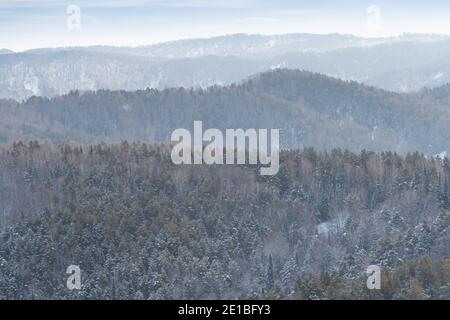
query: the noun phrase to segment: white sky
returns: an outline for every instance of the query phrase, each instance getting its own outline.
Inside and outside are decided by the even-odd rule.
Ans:
[[[405,32],[450,34],[450,1],[408,1],[404,0],[388,1],[343,0],[339,1],[249,0],[99,0],[95,1],[81,0],[66,1],[46,0],[0,0],[0,48],[7,48],[17,51],[40,47],[80,46],[104,44],[108,45],[129,46],[142,45],[184,38],[205,37],[235,33],[250,33],[271,34],[297,32],[302,33],[349,33],[362,36],[394,36]],[[79,30],[70,30],[67,26],[67,21],[70,17],[66,9],[72,4],[77,5],[81,10]],[[371,5],[376,5],[381,9],[379,28],[369,28],[367,23],[370,16],[366,10]]]

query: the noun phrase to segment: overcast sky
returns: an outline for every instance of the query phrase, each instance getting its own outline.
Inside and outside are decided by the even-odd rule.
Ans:
[[[235,33],[252,33],[269,34],[297,32],[302,33],[349,33],[362,36],[394,36],[405,32],[450,34],[450,1],[438,0],[419,1],[415,0],[389,0],[377,1],[353,0],[327,1],[323,0],[305,1],[281,0],[110,0],[46,0],[0,0],[0,48],[8,48],[18,51],[40,47],[79,46],[103,44],[134,46],[184,38],[203,37]],[[76,10],[67,12],[70,5],[76,5],[80,10],[80,28],[78,28]]]

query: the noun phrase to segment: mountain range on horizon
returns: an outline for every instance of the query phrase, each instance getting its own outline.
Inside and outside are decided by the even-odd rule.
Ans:
[[[324,35],[304,34],[261,35],[235,34],[211,38],[181,40],[140,47],[117,47],[105,46],[34,49],[17,53],[3,50],[0,56],[0,98],[22,100],[32,96],[52,97],[65,94],[73,90],[136,90],[148,88],[193,87],[207,87],[213,85],[226,85],[242,81],[255,74],[279,68],[300,69],[316,72],[346,80],[351,80],[397,92],[411,92],[427,87],[436,87],[450,82],[450,37],[445,35],[409,34],[388,38],[359,38],[351,35],[331,34]]]
[[[11,54],[15,52],[9,49],[4,48],[0,48],[0,54]]]
[[[296,44],[300,46],[296,50],[315,51],[325,51],[347,47],[367,46],[395,42],[413,41],[426,42],[432,42],[450,39],[450,35],[445,34],[423,33],[403,33],[397,36],[373,37],[363,37],[351,34],[333,33],[324,34],[304,33],[265,34],[235,33],[208,37],[187,38],[142,45],[131,46],[109,45],[76,46],[46,47],[30,48],[25,50],[15,51],[8,48],[0,48],[5,53],[44,53],[52,51],[78,50],[99,51],[105,50],[107,51],[114,50],[117,52],[126,52],[141,55],[156,57],[165,57],[172,54],[172,57],[191,57],[220,54],[225,55],[236,55],[233,51],[240,48],[243,54],[250,52],[243,50],[250,43],[256,45],[252,48],[253,52],[262,51],[273,48],[275,44]],[[201,50],[194,53],[188,49],[194,49],[200,44],[206,44],[207,50]],[[184,53],[175,54],[174,48],[184,49]],[[218,47],[219,43],[226,45],[226,47]],[[269,41],[269,44],[265,44],[264,41]],[[229,40],[236,41],[233,43]]]

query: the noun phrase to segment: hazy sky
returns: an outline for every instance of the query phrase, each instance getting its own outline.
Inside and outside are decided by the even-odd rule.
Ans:
[[[450,34],[450,0],[430,0],[426,1],[408,0],[375,1],[353,0],[327,1],[323,0],[305,1],[281,0],[110,0],[45,0],[0,0],[0,48],[7,48],[19,51],[39,47],[90,45],[102,44],[107,45],[141,45],[183,38],[204,37],[234,33],[253,33],[270,34],[295,32],[304,33],[350,33],[363,36],[386,36],[397,35],[404,32]],[[80,20],[78,17],[76,8],[80,8]],[[80,21],[79,29],[76,21]]]

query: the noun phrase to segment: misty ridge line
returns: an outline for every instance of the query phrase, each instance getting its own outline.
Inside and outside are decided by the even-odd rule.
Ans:
[[[255,33],[244,33],[235,33],[219,35],[208,37],[201,37],[185,38],[131,46],[127,45],[115,45],[101,44],[91,45],[69,46],[39,47],[22,50],[13,50],[6,47],[0,49],[0,53],[5,54],[38,53],[42,53],[46,51],[83,50],[93,50],[116,49],[120,50],[125,49],[145,49],[169,47],[171,45],[194,44],[204,42],[213,42],[219,40],[246,38],[276,40],[280,40],[292,38],[300,38],[325,39],[330,36],[350,40],[357,40],[362,42],[352,43],[347,44],[352,47],[360,47],[377,45],[399,41],[419,41],[428,42],[450,40],[450,35],[443,33],[419,33],[405,32],[392,36],[383,36],[365,37],[347,33],[307,33],[299,32],[271,34]]]
[[[345,80],[350,80],[396,92],[414,92],[426,87],[437,87],[450,82],[450,69],[446,57],[450,56],[450,37],[441,35],[411,34],[395,38],[358,38],[350,35],[330,34],[325,35],[303,34],[290,34],[271,36],[239,34],[228,36],[200,39],[190,39],[139,47],[117,47],[107,46],[42,49],[31,50],[23,53],[10,53],[0,54],[0,98],[23,100],[33,96],[55,97],[65,94],[72,90],[91,91],[103,89],[133,91],[148,88],[163,89],[177,87],[196,87],[205,88],[215,85],[228,85],[241,82],[255,74],[276,69],[306,70]]]
[[[409,151],[418,151],[428,155],[440,154],[449,150],[450,133],[446,129],[450,122],[449,106],[450,86],[424,90],[417,93],[396,93],[364,85],[354,81],[345,81],[311,72],[286,69],[279,69],[261,73],[237,84],[199,88],[150,89],[133,91],[119,90],[73,91],[68,94],[52,98],[32,97],[21,103],[10,100],[0,100],[0,110],[3,116],[0,122],[0,142],[19,140],[48,139],[54,142],[115,142],[124,140],[135,141],[169,142],[171,133],[176,129],[190,127],[195,120],[202,121],[208,127],[225,131],[229,128],[257,128],[280,129],[280,149],[302,149],[307,146],[322,149],[344,148],[357,152],[363,149],[378,151],[390,150],[405,154]]]
[[[262,71],[252,74],[241,80],[228,84],[213,84],[205,86],[177,86],[160,88],[148,87],[130,90],[128,89],[110,89],[106,88],[92,89],[72,89],[65,93],[53,96],[37,95],[33,95],[25,99],[3,98],[0,97],[0,102],[8,101],[18,105],[25,105],[38,99],[45,101],[52,101],[67,97],[80,96],[78,97],[108,93],[126,94],[129,95],[150,92],[161,94],[166,93],[171,91],[184,90],[195,93],[206,93],[212,90],[221,89],[231,89],[248,85],[255,81],[257,82],[260,77],[264,77],[269,74],[289,72],[306,74],[312,77],[317,77],[324,78],[336,83],[338,82],[371,90],[391,96],[403,97],[411,97],[418,96],[435,91],[445,90],[450,86],[450,82],[441,85],[437,87],[425,87],[409,92],[399,92],[379,87],[374,85],[370,85],[360,81],[354,80],[342,79],[338,77],[325,74],[304,69],[288,68],[281,67]]]

